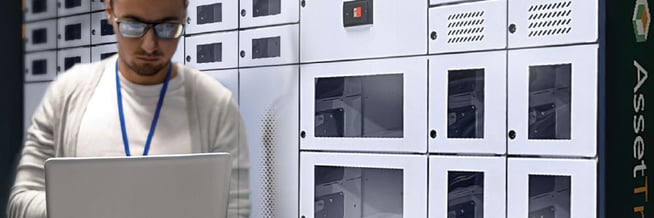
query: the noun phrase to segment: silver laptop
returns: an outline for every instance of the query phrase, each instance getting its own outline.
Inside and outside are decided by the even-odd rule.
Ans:
[[[78,158],[56,158],[48,159],[45,164],[46,178],[46,191],[47,213],[49,218],[103,218],[108,217],[133,218],[165,218],[196,217],[200,218],[215,217],[226,217],[231,169],[231,159],[229,154],[223,153],[174,155],[138,157]]]

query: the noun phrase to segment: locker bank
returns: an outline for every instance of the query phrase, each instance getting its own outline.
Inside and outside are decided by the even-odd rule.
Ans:
[[[649,197],[652,173],[646,167],[654,158],[654,135],[649,128],[654,112],[647,104],[654,101],[654,85],[647,73],[654,70],[654,37],[649,33],[654,0],[330,0],[189,0],[185,28],[172,61],[207,73],[231,90],[238,101],[247,129],[250,160],[251,217],[352,218],[400,217],[459,218],[563,218],[654,217],[654,204]],[[98,61],[117,53],[115,34],[106,20],[103,0],[24,1],[24,123],[27,130],[33,112],[50,83],[75,64]]]

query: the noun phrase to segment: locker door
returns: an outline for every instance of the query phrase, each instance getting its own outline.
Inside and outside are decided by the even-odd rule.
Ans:
[[[91,2],[91,11],[95,11],[104,10],[106,8],[105,5],[105,0],[90,0]]]
[[[27,22],[36,20],[52,18],[56,17],[57,10],[56,7],[56,1],[48,0],[24,0],[24,18]]]
[[[61,50],[57,50],[57,74],[63,73],[72,67],[76,64],[81,63],[89,63],[91,58],[91,51],[90,47],[80,47],[82,48],[77,48]]]
[[[597,137],[598,61],[598,45],[583,45],[578,46],[509,51],[508,60],[508,121],[509,137],[508,150],[509,154],[546,155],[577,156],[594,157],[597,153]]]
[[[185,52],[186,56],[185,61],[186,65],[200,70],[219,69],[236,68],[238,64],[237,62],[238,44],[238,31],[232,31],[230,32],[223,32],[190,36],[185,37]]]
[[[90,32],[91,26],[90,22],[91,16],[90,14],[85,14],[83,15],[74,16],[70,17],[60,18],[58,20],[57,32],[58,31],[57,37],[58,41],[57,46],[59,48],[65,48],[90,45],[91,40],[90,39],[91,35]]]
[[[94,62],[99,61],[112,56],[113,55],[117,53],[117,45],[115,44],[107,44],[105,45],[95,46],[91,47],[91,62]]]
[[[41,50],[54,49],[57,47],[57,20],[45,20],[47,21],[42,21],[25,24],[25,51],[29,52]]]
[[[274,65],[298,63],[299,59],[298,54],[298,25],[288,25],[284,26],[271,27],[256,29],[241,31],[239,35],[239,44],[240,50],[239,55],[240,57],[239,66],[257,66]]]
[[[107,43],[112,43],[116,42],[116,38],[113,27],[110,23],[108,23],[107,17],[105,11],[101,11],[92,14],[91,17],[92,24],[91,31],[91,45],[95,45]]]
[[[25,68],[25,82],[39,82],[52,81],[56,76],[56,71],[57,51],[44,51],[46,52],[29,53],[25,55],[24,70]]]
[[[299,158],[298,139],[298,88],[299,66],[275,66],[243,69],[239,69],[240,73],[240,107],[243,114],[248,134],[248,139],[251,164],[250,175],[250,182],[252,209],[251,217],[297,217],[298,205]]]
[[[393,218],[410,217],[427,217],[427,157],[423,155],[360,154],[346,153],[308,152],[300,152],[300,216],[307,218],[334,217],[363,218],[368,217],[389,217]]]
[[[178,39],[178,43],[175,52],[171,58],[171,62],[176,63],[178,63],[184,65],[185,43],[185,38],[186,37],[182,36]]]
[[[195,0],[193,1],[189,1],[189,5],[187,9],[188,15],[186,21],[186,33],[189,34],[227,30],[233,30],[238,28],[238,2],[234,0]]]
[[[238,70],[234,69],[230,69],[232,70],[220,70],[204,71],[204,73],[206,73],[214,78],[224,85],[224,86],[232,92],[233,96],[237,99],[239,99],[239,75]]]
[[[299,14],[298,10],[300,1],[296,0],[240,0],[240,28],[246,28],[280,24],[295,23],[299,22]]]
[[[91,1],[89,0],[57,0],[58,12],[58,16],[65,16],[69,15],[86,13],[90,11],[91,9]]]
[[[42,98],[51,82],[37,82],[33,83],[29,82],[24,84],[24,115],[23,113],[24,121],[24,132],[25,134],[31,125],[32,116],[34,112],[40,103]]]
[[[597,160],[573,159],[524,158],[508,158],[508,167],[507,218],[539,217],[596,217],[597,207]]]
[[[484,52],[434,56],[430,58],[429,94],[430,98],[429,105],[429,124],[430,130],[429,151],[440,153],[473,153],[506,154],[506,148],[506,51],[496,51],[494,52]]]

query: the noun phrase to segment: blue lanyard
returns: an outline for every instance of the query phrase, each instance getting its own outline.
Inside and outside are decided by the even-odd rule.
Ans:
[[[148,134],[143,153],[143,157],[147,155],[149,150],[151,141],[156,127],[159,116],[163,103],[169,81],[171,76],[172,65],[169,61],[169,67],[162,87],[157,105],[151,125],[150,130]],[[121,87],[120,83],[118,67],[118,59],[115,65],[115,75],[117,95],[118,108],[120,124],[121,126],[122,138],[126,155],[127,156],[131,156],[127,134],[125,124],[124,114],[123,110],[122,101]]]

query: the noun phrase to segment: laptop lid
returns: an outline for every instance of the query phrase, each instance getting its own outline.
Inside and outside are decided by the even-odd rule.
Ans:
[[[46,201],[48,218],[75,218],[134,217],[143,218],[154,217],[159,218],[200,217],[226,217],[231,169],[231,159],[228,153],[212,153],[210,154],[196,154],[131,157],[73,158],[52,158],[47,160],[45,164],[46,180]]]

